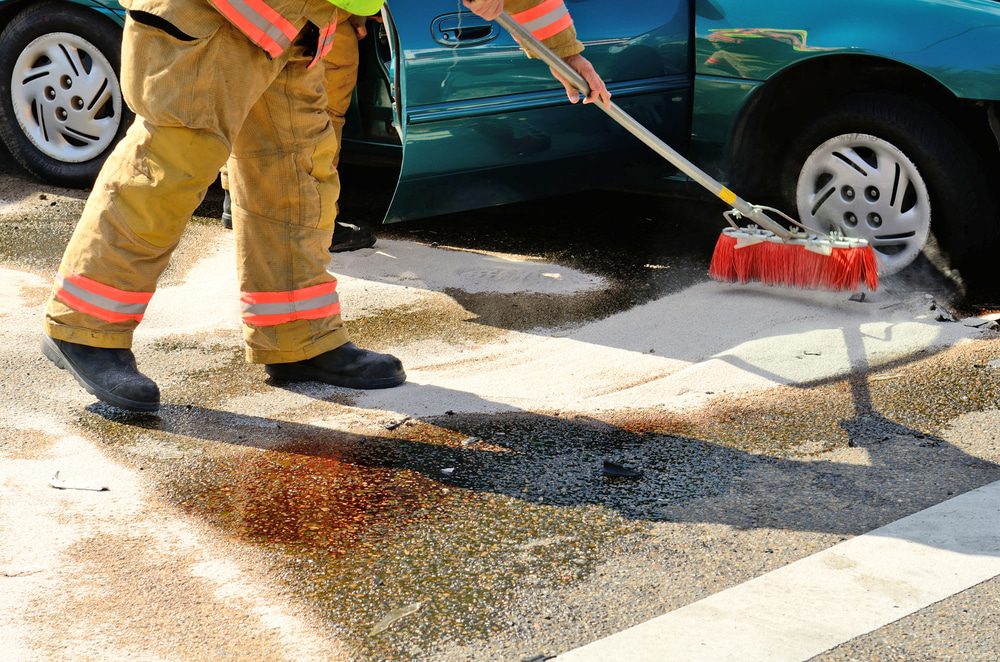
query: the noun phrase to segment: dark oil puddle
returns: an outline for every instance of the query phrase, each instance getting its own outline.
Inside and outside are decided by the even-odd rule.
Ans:
[[[127,418],[96,409],[82,419],[83,426],[132,465],[138,463],[167,498],[196,517],[275,555],[275,571],[358,647],[362,658],[412,658],[416,652],[486,637],[506,627],[505,614],[528,576],[536,588],[567,586],[588,575],[602,559],[602,547],[658,515],[662,504],[722,492],[745,462],[738,454],[693,440],[635,433],[592,420],[530,415],[449,416],[405,426],[379,437],[364,437],[315,426],[184,406],[167,406],[158,417]],[[601,474],[603,460],[642,467],[641,480],[608,478]],[[419,602],[422,608],[382,633],[371,630],[389,611]]]
[[[937,357],[899,369],[904,378],[871,382],[863,392],[848,379],[780,395],[772,403],[725,403],[702,417],[651,412],[610,415],[604,420],[523,413],[443,416],[410,423],[376,436],[360,436],[305,423],[232,413],[199,406],[167,406],[159,416],[129,419],[95,409],[80,420],[84,429],[125,461],[141,466],[163,495],[191,514],[269,553],[273,572],[355,646],[359,659],[434,659],[434,652],[479,641],[507,630],[526,594],[567,589],[591,576],[613,547],[661,521],[710,521],[740,527],[768,527],[850,533],[840,519],[819,517],[814,510],[756,512],[752,504],[710,511],[684,505],[739,490],[739,478],[763,468],[781,478],[784,490],[800,485],[846,506],[852,499],[912,499],[915,508],[931,497],[892,491],[929,463],[946,469],[948,482],[973,473],[976,482],[996,475],[997,465],[964,454],[933,435],[933,427],[970,408],[996,406],[1000,376],[977,366],[1000,355],[997,344],[981,343],[945,360]],[[796,460],[795,448],[813,437],[835,446],[872,445],[875,467]],[[379,633],[372,628],[392,611],[419,603],[420,608]],[[636,478],[612,478],[601,473],[605,460],[643,472]]]

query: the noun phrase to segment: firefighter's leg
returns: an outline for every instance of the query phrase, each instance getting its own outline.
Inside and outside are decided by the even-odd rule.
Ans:
[[[342,138],[346,117],[357,82],[359,59],[358,39],[354,27],[350,21],[351,15],[341,11],[335,38],[332,49],[325,57],[323,62],[326,74],[328,101],[327,110],[337,135],[339,146]],[[345,221],[341,217],[337,207],[332,241],[329,248],[330,252],[343,252],[357,250],[373,246],[376,241],[375,233],[368,227]],[[340,152],[339,148],[334,161],[335,166],[339,164]]]
[[[97,397],[125,407],[129,400],[153,398],[129,353],[133,331],[141,319],[161,274],[189,218],[230,152],[231,141],[248,110],[281,68],[282,63],[270,63],[248,41],[210,8],[207,16],[217,16],[218,24],[208,26],[205,35],[184,42],[158,28],[132,21],[125,22],[122,85],[126,100],[138,118],[105,164],[65,253],[45,319],[47,355],[59,353],[61,367],[67,367]],[[142,396],[124,397],[125,405],[114,401],[114,396],[142,383]],[[117,353],[80,352],[66,344],[119,351]],[[246,66],[246,57],[258,56],[263,65],[257,68]],[[222,93],[228,105],[219,112],[214,95]]]
[[[341,141],[347,113],[357,83],[359,60],[358,39],[355,31],[349,19],[350,15],[340,11],[339,21],[331,51],[325,56],[323,64],[325,72],[326,91],[328,96],[327,111],[334,129],[338,146],[334,158],[334,168],[339,162]]]
[[[229,165],[229,182],[232,193],[247,360],[268,365],[268,373],[281,379],[311,379],[360,388],[394,386],[406,378],[396,358],[358,349],[351,344],[341,318],[336,279],[327,270],[329,259],[327,249],[340,187],[334,162],[340,142],[326,112],[325,76],[322,66],[308,67],[310,59],[295,51],[283,71],[252,109],[243,130],[236,139]]]

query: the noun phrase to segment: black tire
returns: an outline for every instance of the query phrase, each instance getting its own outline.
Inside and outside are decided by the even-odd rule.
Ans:
[[[132,116],[121,99],[119,79],[120,73],[121,30],[109,19],[92,10],[73,5],[56,2],[43,2],[29,6],[17,14],[0,33],[0,138],[17,161],[28,171],[43,181],[71,187],[85,187],[92,184],[103,163],[130,124]],[[84,66],[106,68],[105,63],[92,56],[99,52],[114,71],[108,73],[107,79],[114,82],[108,88],[116,102],[97,102],[98,117],[106,121],[96,140],[78,138],[61,127],[52,119],[37,121],[39,116],[36,110],[21,112],[28,125],[44,127],[42,136],[63,140],[61,153],[52,138],[47,142],[42,140],[54,153],[47,153],[29,137],[19,121],[13,98],[13,77],[18,59],[33,42],[43,36],[66,33],[82,40],[83,46],[70,51],[81,54],[80,63]],[[58,94],[72,95],[68,88],[62,88]],[[91,100],[98,98],[97,94],[91,94]],[[82,114],[84,106],[76,110]]]
[[[972,144],[972,138],[958,127],[946,114],[923,101],[898,95],[882,93],[853,96],[834,103],[808,124],[806,130],[793,140],[782,173],[782,196],[791,209],[795,209],[797,180],[808,156],[828,139],[849,134],[869,134],[893,144],[915,165],[925,184],[930,199],[931,231],[951,260],[951,265],[967,277],[980,278],[983,257],[1000,245],[1000,215],[991,191],[995,186]]]

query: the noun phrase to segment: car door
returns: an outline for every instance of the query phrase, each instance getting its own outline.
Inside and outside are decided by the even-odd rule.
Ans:
[[[564,91],[541,62],[527,58],[513,39],[496,24],[486,22],[465,9],[459,0],[396,0],[386,9],[387,27],[392,42],[396,113],[403,146],[402,174],[385,222],[392,222],[566,193],[586,188],[632,186],[671,174],[669,166],[649,157],[648,150],[598,110],[568,103]],[[691,93],[690,27],[689,2],[680,0],[664,0],[654,3],[630,3],[626,12],[616,0],[566,0],[588,57],[605,79],[617,102],[666,141],[682,149],[688,136]]]

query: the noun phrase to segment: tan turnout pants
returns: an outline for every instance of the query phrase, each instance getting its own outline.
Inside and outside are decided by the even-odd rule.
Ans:
[[[336,172],[339,162],[343,131],[347,114],[357,82],[359,63],[358,38],[354,28],[349,21],[350,15],[342,12],[338,23],[332,48],[323,59],[323,65],[325,72],[327,99],[327,112],[336,134],[337,148],[333,164],[335,170],[334,174],[339,192],[339,177]],[[224,166],[221,171],[221,184],[226,191],[230,190],[228,176],[228,166]],[[339,213],[339,207],[335,212],[335,220]]]
[[[122,85],[125,98],[137,119],[104,166],[64,256],[44,325],[52,338],[104,348],[130,348],[133,333],[186,224],[229,157],[229,182],[235,202],[233,211],[247,359],[258,364],[304,360],[342,345],[349,339],[341,319],[335,279],[326,269],[340,183],[335,168],[340,133],[327,112],[327,91],[351,94],[357,69],[306,68],[310,61],[299,44],[272,61],[224,18],[200,0],[170,0],[199,19],[181,27],[193,40],[180,40],[160,30],[128,19],[124,29]]]

